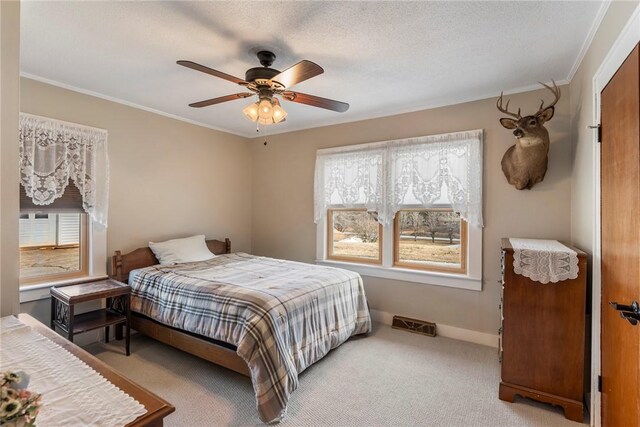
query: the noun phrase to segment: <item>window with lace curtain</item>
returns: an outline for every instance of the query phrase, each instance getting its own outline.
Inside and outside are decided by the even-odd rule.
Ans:
[[[40,298],[49,293],[41,290],[48,286],[105,277],[106,236],[108,201],[109,166],[107,152],[107,131],[82,125],[29,114],[21,113],[19,132],[20,156],[20,230],[20,265],[21,301],[27,301]]]
[[[482,130],[477,130],[318,150],[316,161],[314,197],[315,221],[318,225],[317,262],[340,263],[343,267],[355,269],[363,274],[473,289],[481,289],[482,214]]]

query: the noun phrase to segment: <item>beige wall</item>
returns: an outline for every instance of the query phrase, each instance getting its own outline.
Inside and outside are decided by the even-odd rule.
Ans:
[[[549,168],[545,181],[530,191],[518,191],[507,184],[500,169],[500,158],[513,141],[511,133],[499,126],[494,98],[396,116],[271,136],[266,147],[258,137],[248,144],[245,139],[188,124],[104,100],[22,78],[22,111],[108,129],[111,166],[110,222],[108,234],[108,253],[116,249],[127,251],[146,244],[149,239],[164,239],[202,231],[210,237],[231,237],[234,250],[308,262],[314,261],[316,228],[313,219],[313,176],[315,151],[321,148],[480,128],[485,129],[484,182],[483,292],[365,277],[365,283],[372,308],[493,334],[499,326],[499,237],[510,236],[569,239],[584,250],[591,251],[593,219],[592,150],[591,132],[585,126],[591,123],[592,105],[591,78],[638,2],[613,2],[569,88],[563,87],[563,95],[549,128],[552,140]],[[10,312],[17,297],[15,276],[17,228],[16,207],[6,202],[15,196],[13,186],[2,185],[2,313]],[[5,145],[5,103],[16,105],[7,94],[5,67],[11,65],[4,55],[14,55],[13,73],[16,67],[15,52],[5,48],[6,32],[13,31],[14,50],[17,45],[15,18],[6,26],[7,9],[15,16],[17,6],[2,2],[2,121],[2,176],[10,175],[16,148]],[[512,105],[522,106],[525,112],[537,108],[540,96],[549,96],[544,90],[514,95]],[[46,318],[46,307],[40,303],[24,304],[22,308]]]
[[[110,164],[109,226],[107,233],[107,250],[109,254],[116,250],[128,251],[146,245],[149,240],[163,240],[201,232],[210,238],[231,238],[234,250],[251,251],[251,151],[246,139],[195,125],[28,79],[22,78],[21,97],[21,111],[105,129],[109,132],[108,149]]]
[[[253,222],[252,247],[255,254],[309,262],[315,260],[316,240],[316,227],[313,221],[313,183],[315,152],[321,148],[482,128],[485,132],[484,151],[484,205],[483,268],[484,284],[481,292],[365,277],[365,285],[371,308],[433,321],[448,325],[495,334],[499,326],[500,270],[499,249],[501,236],[570,239],[571,157],[568,86],[563,86],[563,95],[557,106],[555,117],[548,125],[552,142],[550,152],[549,169],[545,181],[530,191],[518,191],[507,183],[500,167],[501,156],[513,142],[513,134],[499,125],[500,114],[495,108],[495,98],[395,116],[271,136],[266,147],[260,137],[253,141]],[[512,96],[511,106],[521,106],[524,112],[537,110],[541,97],[550,98],[550,92],[542,90]]]
[[[212,238],[230,237],[233,250],[251,252],[251,148],[246,139],[184,122],[28,79],[22,77],[21,98],[21,111],[109,130],[108,149],[110,164],[109,226],[107,232],[107,254],[117,250],[129,251],[147,245],[149,240],[161,240],[200,233]],[[40,318],[48,316],[46,303],[23,305],[22,309],[34,313]]]
[[[572,179],[571,222],[571,234],[573,242],[590,253],[593,249],[594,211],[594,169],[593,164],[594,156],[593,130],[587,128],[588,125],[593,125],[594,97],[592,80],[599,67],[634,10],[640,2],[636,1],[621,2],[613,1],[610,6],[583,60],[570,84],[571,102],[570,110],[572,125]]]
[[[0,72],[0,232],[0,316],[17,313],[19,311],[18,296],[18,180],[18,132],[19,88],[20,82],[19,78],[20,14],[20,2],[2,1],[0,5],[0,39],[1,47]]]

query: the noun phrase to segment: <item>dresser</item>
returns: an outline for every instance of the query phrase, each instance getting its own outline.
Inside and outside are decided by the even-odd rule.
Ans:
[[[516,273],[514,266],[514,249],[509,239],[505,237],[502,241],[502,322],[500,333],[501,382],[499,388],[499,399],[512,403],[517,395],[563,407],[566,418],[582,422],[584,409],[583,400],[586,387],[585,383],[587,324],[587,288],[586,284],[587,264],[586,253],[566,245],[577,253],[577,278],[563,280],[553,283],[542,283]]]
[[[0,334],[3,339],[3,356],[0,360],[3,370],[13,370],[16,365],[31,375],[31,391],[43,393],[43,406],[52,405],[47,411],[41,411],[36,420],[36,425],[87,425],[91,424],[104,425],[105,416],[113,425],[120,417],[112,412],[113,406],[109,397],[116,393],[122,393],[142,407],[138,417],[127,423],[125,427],[162,427],[164,418],[176,411],[174,407],[163,399],[123,376],[94,356],[59,335],[29,315],[22,312],[15,319],[3,318],[3,327]],[[96,418],[92,418],[91,409],[83,406],[71,407],[75,403],[85,403],[95,410],[95,400],[83,397],[91,394],[85,391],[77,394],[77,389],[84,388],[79,386],[69,390],[70,378],[74,378],[75,372],[69,376],[69,368],[75,364],[81,364],[84,371],[76,376],[86,383],[92,382],[98,390],[107,387],[111,394],[101,393]],[[20,332],[19,346],[12,346],[7,334],[11,332],[11,328]],[[31,360],[27,364],[21,356],[25,347],[37,350],[30,354]],[[60,391],[72,394],[73,398],[64,396],[58,399]],[[48,351],[50,358],[39,356],[43,349]],[[65,363],[56,364],[62,353]],[[25,366],[40,366],[36,371]],[[40,377],[40,388],[36,384],[36,377]],[[118,411],[125,411],[124,405],[120,405]],[[72,420],[67,422],[60,421],[61,419]],[[7,355],[15,357],[13,361]],[[104,387],[103,382],[109,384]],[[5,329],[5,325],[11,326]]]

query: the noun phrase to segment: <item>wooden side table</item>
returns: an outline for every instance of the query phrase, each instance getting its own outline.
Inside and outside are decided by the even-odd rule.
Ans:
[[[130,301],[131,287],[125,284],[111,279],[51,288],[51,329],[55,330],[56,326],[65,332],[69,341],[73,342],[73,335],[105,327],[105,342],[109,341],[109,327],[113,325],[125,325],[126,356],[130,356]],[[80,314],[75,314],[75,304],[101,299],[106,299],[106,308]]]

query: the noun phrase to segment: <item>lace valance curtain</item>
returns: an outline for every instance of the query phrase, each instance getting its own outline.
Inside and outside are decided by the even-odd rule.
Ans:
[[[381,216],[385,210],[385,189],[387,153],[386,146],[362,151],[353,151],[341,152],[337,150],[329,154],[317,156],[315,174],[315,218],[316,222],[324,215],[330,206],[348,208],[364,207],[371,211],[377,211]]]
[[[329,207],[364,207],[371,211],[377,211],[379,220],[384,225],[390,225],[397,211],[405,207],[421,206],[427,208],[444,205],[449,205],[472,225],[482,227],[482,131],[478,130],[345,147],[317,151],[315,176],[315,221],[322,219]]]
[[[19,134],[20,144],[20,180],[27,196],[37,205],[48,205],[62,196],[71,178],[82,195],[83,208],[90,216],[93,221],[105,227],[107,226],[109,167],[107,153],[107,131],[52,119],[21,113]]]

